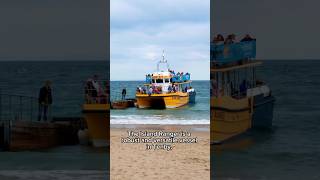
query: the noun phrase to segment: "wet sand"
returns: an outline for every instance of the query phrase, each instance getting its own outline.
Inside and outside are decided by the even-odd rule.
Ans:
[[[154,179],[166,179],[168,180],[175,179],[194,180],[199,179],[203,180],[210,179],[210,138],[209,125],[130,125],[112,125],[111,130],[111,144],[110,148],[111,154],[110,158],[111,162],[110,175],[112,180],[127,180]],[[177,132],[182,130],[191,132],[193,137],[199,138],[197,143],[188,144],[182,143],[174,144],[174,148],[170,151],[162,149],[153,150],[146,150],[146,145],[142,143],[140,144],[127,144],[121,143],[121,137],[127,137],[127,130],[143,131],[162,130],[164,131]]]

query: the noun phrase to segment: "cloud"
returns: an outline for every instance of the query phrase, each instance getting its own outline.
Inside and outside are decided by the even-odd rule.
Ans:
[[[184,1],[178,0],[172,1],[164,0],[156,1],[128,0],[111,0],[111,80],[143,80],[145,74],[150,73],[155,70],[157,61],[161,58],[164,49],[166,57],[171,67],[177,71],[188,71],[193,73],[193,79],[209,79],[209,40],[210,35],[209,10],[209,0],[198,1],[192,0]],[[208,69],[206,72],[202,70]]]

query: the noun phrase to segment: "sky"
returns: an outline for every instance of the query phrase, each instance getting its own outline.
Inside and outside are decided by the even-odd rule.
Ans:
[[[320,0],[308,0],[304,1],[298,0],[220,0],[215,0],[211,2],[211,11],[212,15],[211,22],[211,36],[214,34],[221,33],[225,35],[232,33],[234,33],[240,37],[244,34],[249,33],[256,37],[257,41],[257,59],[320,59],[320,48],[319,44],[320,40],[320,24],[318,23],[320,15],[319,6],[320,8]]]
[[[0,60],[83,60],[104,60],[109,59],[109,40],[108,16],[109,12],[108,1],[104,0],[12,0],[1,0],[0,11]]]
[[[208,80],[210,77],[209,68],[210,70],[210,46],[209,42],[210,38],[210,0],[148,0],[111,0],[110,5],[111,10],[110,21],[110,48],[111,52],[110,56],[111,80],[145,80],[145,74],[151,73],[155,71],[157,62],[162,58],[162,51],[165,50],[165,56],[171,68],[177,72],[190,72],[192,80]]]

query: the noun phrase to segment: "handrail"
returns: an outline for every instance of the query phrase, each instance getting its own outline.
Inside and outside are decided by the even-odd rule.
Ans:
[[[31,121],[37,119],[38,111],[38,98],[32,96],[20,95],[16,94],[2,93],[0,89],[0,121],[13,120],[18,120]]]

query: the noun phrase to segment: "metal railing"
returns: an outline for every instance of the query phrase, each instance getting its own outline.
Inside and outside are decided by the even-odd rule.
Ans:
[[[12,94],[6,93],[2,93],[0,89],[0,121],[19,121],[17,120],[29,121],[36,120],[38,115],[38,98],[29,96]]]

